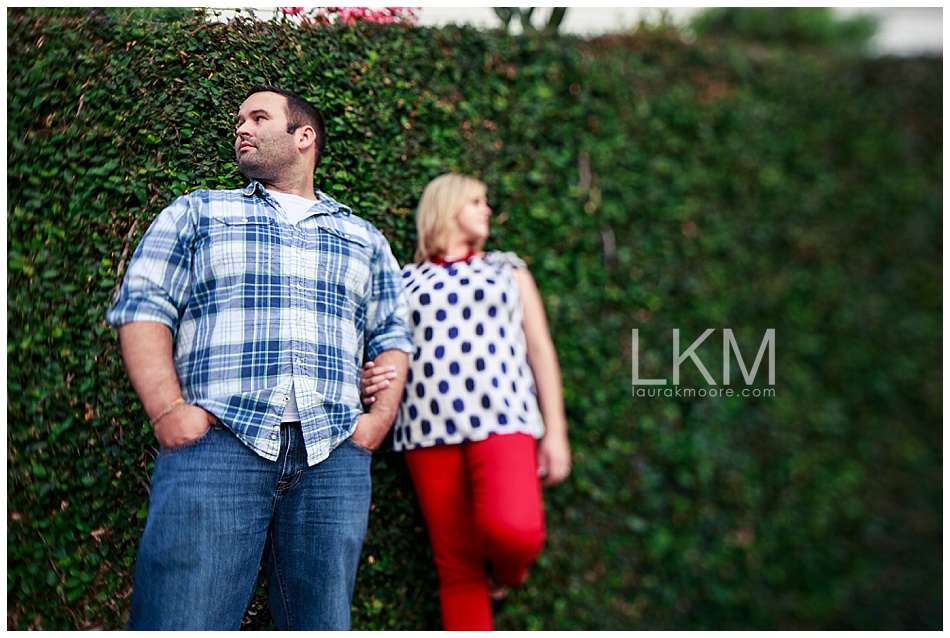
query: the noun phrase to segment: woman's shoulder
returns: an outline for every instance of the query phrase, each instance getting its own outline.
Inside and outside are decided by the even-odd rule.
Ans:
[[[407,286],[422,279],[432,279],[432,270],[435,270],[435,265],[428,261],[420,263],[409,262],[402,267],[401,272],[404,284]]]
[[[527,265],[525,261],[520,258],[516,253],[509,251],[490,251],[485,254],[483,259],[487,264],[499,267],[508,267],[518,269],[527,269]]]

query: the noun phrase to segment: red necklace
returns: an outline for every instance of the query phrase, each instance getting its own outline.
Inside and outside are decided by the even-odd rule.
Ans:
[[[438,265],[449,265],[461,262],[466,262],[472,259],[475,255],[475,251],[470,249],[465,256],[459,258],[445,259],[444,257],[440,257],[433,260],[434,263]]]

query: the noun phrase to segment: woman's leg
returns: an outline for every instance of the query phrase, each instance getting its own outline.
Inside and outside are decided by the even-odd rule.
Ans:
[[[491,565],[494,579],[508,586],[520,586],[543,544],[545,536],[543,506],[540,483],[537,474],[537,442],[533,437],[523,434],[493,435],[484,441],[465,444],[465,460],[474,511],[474,524],[482,535],[484,552]]]
[[[493,626],[486,575],[486,565],[484,552],[475,529],[470,492],[463,453],[463,445],[441,445],[407,451],[405,457],[427,527],[439,580],[439,590],[443,628],[448,631],[471,630],[491,630]]]

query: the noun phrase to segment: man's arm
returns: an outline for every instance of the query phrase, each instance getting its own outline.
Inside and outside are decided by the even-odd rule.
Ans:
[[[372,288],[367,300],[367,311],[365,357],[373,362],[377,368],[394,369],[396,375],[375,392],[375,400],[368,403],[351,438],[354,443],[370,450],[375,450],[382,442],[395,420],[402,397],[408,370],[409,353],[414,350],[409,324],[408,302],[403,291],[403,280],[399,266],[386,239],[377,231],[379,242],[371,264],[372,278]],[[360,389],[366,387],[360,376]]]
[[[395,367],[396,377],[390,381],[388,386],[375,393],[375,400],[367,412],[360,416],[356,429],[352,437],[353,442],[369,450],[375,450],[381,443],[390,429],[397,413],[402,396],[408,369],[408,353],[398,350],[386,350],[374,359],[375,366],[391,366]]]
[[[200,437],[216,419],[202,408],[185,404],[175,405],[182,395],[173,359],[173,339],[171,330],[160,322],[138,321],[119,326],[118,330],[124,363],[131,382],[150,420],[160,419],[155,426],[155,435],[162,447],[171,448]]]

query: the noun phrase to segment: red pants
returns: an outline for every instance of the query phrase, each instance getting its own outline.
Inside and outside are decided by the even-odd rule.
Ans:
[[[456,445],[444,445],[407,451],[405,456],[422,512],[426,521],[440,584],[439,591],[444,630],[492,630],[493,622],[487,579],[489,563],[495,580],[510,586],[520,585],[542,546],[545,535],[542,496],[537,471],[537,442],[533,437],[522,434],[491,435],[487,440]]]

